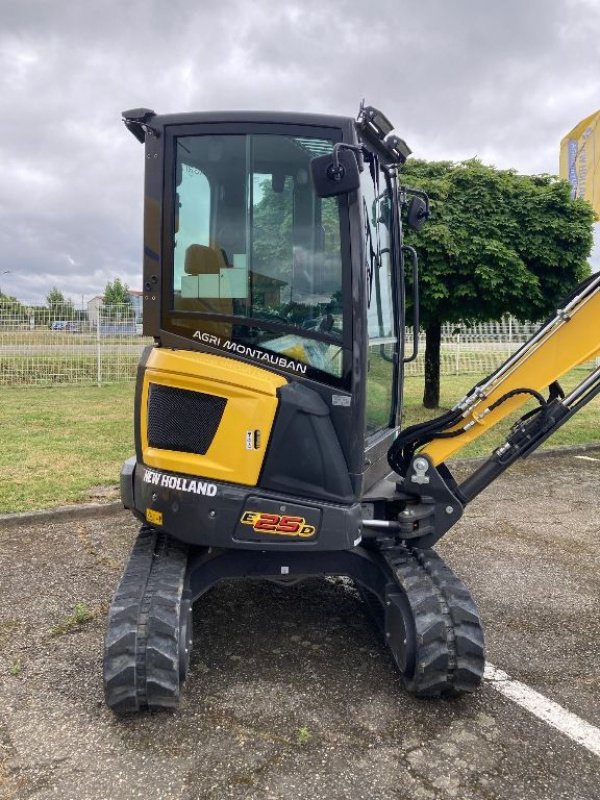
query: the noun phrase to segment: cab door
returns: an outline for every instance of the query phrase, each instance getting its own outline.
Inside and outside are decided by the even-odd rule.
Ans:
[[[387,450],[395,435],[398,415],[398,388],[401,347],[398,322],[399,318],[396,285],[401,276],[394,273],[393,244],[394,213],[392,189],[388,178],[379,167],[376,156],[366,159],[365,168],[361,174],[364,262],[367,278],[367,358],[365,420],[366,473],[365,482],[367,486],[390,471],[387,462]]]

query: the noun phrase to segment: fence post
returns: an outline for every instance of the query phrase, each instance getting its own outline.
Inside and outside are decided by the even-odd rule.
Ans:
[[[456,336],[455,360],[455,375],[459,375],[460,373],[461,337],[460,332]]]
[[[97,309],[96,330],[96,345],[97,367],[97,385],[100,386],[102,379],[101,352],[101,346],[100,335],[101,329],[100,325],[101,315],[101,305],[99,304]]]

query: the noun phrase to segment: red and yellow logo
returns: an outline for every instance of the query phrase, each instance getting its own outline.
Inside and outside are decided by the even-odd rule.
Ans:
[[[285,516],[269,513],[253,511],[247,511],[243,513],[240,521],[242,524],[251,525],[254,531],[261,533],[288,536],[296,536],[304,538],[308,538],[314,535],[316,530],[314,526],[306,524],[305,518],[298,516]]]

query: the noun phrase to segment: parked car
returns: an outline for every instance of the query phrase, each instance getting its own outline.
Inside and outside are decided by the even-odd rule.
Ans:
[[[51,330],[55,331],[68,332],[80,332],[81,328],[80,323],[76,321],[62,320],[57,320],[51,323]]]

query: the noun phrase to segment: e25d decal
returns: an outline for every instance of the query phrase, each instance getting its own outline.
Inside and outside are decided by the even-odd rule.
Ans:
[[[296,536],[304,538],[312,537],[316,531],[315,527],[307,524],[305,518],[298,516],[289,516],[263,512],[253,511],[245,511],[240,519],[240,523],[252,526],[253,530],[259,533],[288,536]]]

